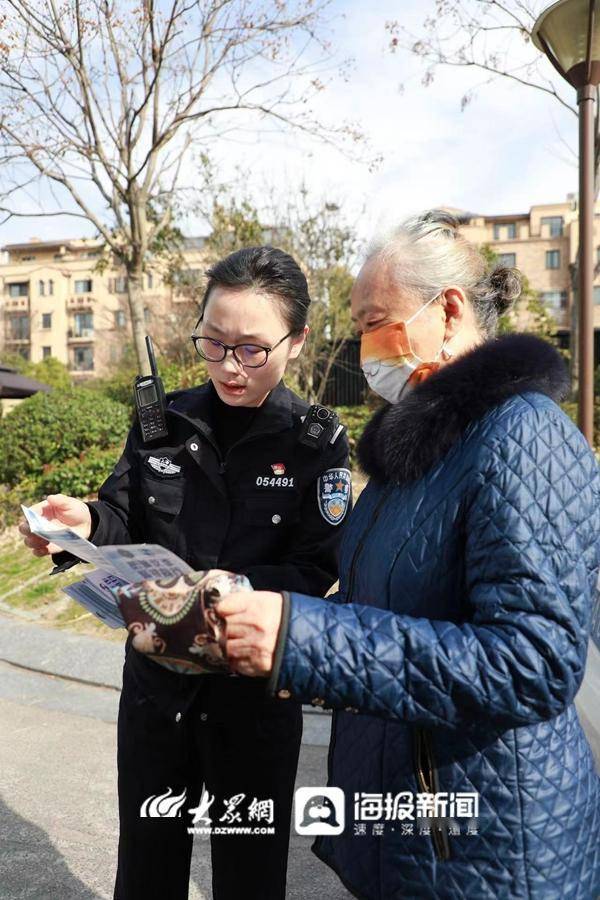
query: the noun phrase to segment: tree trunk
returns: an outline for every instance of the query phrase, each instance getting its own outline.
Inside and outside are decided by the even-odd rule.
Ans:
[[[128,297],[132,327],[133,342],[140,374],[150,374],[150,367],[145,345],[146,327],[144,314],[143,285],[143,270],[140,262],[127,268],[127,276]]]

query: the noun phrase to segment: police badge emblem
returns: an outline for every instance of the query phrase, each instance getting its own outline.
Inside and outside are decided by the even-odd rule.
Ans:
[[[349,469],[341,468],[337,469],[329,469],[319,477],[317,485],[318,502],[319,510],[323,518],[332,525],[337,525],[343,520],[349,506],[351,495],[351,474]]]
[[[159,474],[168,476],[177,475],[181,472],[181,466],[174,464],[170,458],[166,457],[161,457],[149,456],[146,461],[149,467]]]

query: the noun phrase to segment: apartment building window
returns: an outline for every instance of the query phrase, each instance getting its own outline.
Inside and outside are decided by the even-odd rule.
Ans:
[[[127,293],[127,276],[119,276],[109,280],[109,291],[116,293]]]
[[[200,284],[202,276],[201,270],[197,268],[189,268],[187,269],[182,269],[174,273],[173,280],[173,285],[176,292],[181,292],[192,287],[196,287]]]
[[[51,347],[49,346],[43,346],[42,349],[42,358],[45,359],[50,358],[52,354],[51,351]]]
[[[94,362],[93,347],[75,347],[73,351],[73,369],[76,371],[90,371],[94,369]]]
[[[498,224],[494,224],[493,227],[493,239],[495,240],[499,240],[500,238],[500,227]]]
[[[558,237],[563,235],[563,231],[564,221],[562,216],[550,216],[548,217],[541,217],[541,223],[542,227],[547,226],[549,227],[549,237]]]
[[[10,297],[14,298],[23,297],[28,297],[29,293],[29,282],[18,282],[16,283],[10,283],[7,285],[8,289],[8,293]]]
[[[43,280],[39,280],[38,285],[38,291],[41,296],[45,295],[45,283]]]
[[[541,292],[541,301],[549,308],[557,311],[566,309],[568,300],[567,291],[550,291],[546,292]]]
[[[74,317],[74,337],[87,337],[92,335],[94,327],[93,320],[93,313],[89,312],[84,313],[76,313]]]
[[[48,294],[53,296],[54,292],[54,281],[51,279],[49,279],[48,284]]]
[[[84,294],[92,292],[92,279],[83,279],[81,280],[75,280],[74,286],[76,294]]]
[[[126,324],[126,316],[124,310],[116,310],[114,314],[115,322],[115,327],[119,329],[124,328]]]
[[[26,255],[21,257],[21,262],[33,261],[36,259],[36,255]]]
[[[144,321],[147,325],[151,320],[151,311],[148,307],[144,307]]]
[[[29,347],[20,346],[22,347],[18,347],[16,351],[24,360],[29,361],[30,357],[30,352]]]
[[[516,224],[514,223],[510,223],[506,225],[507,233],[507,239],[515,239],[517,235],[516,232]]]
[[[498,256],[498,261],[499,265],[507,267],[516,267],[516,253],[499,253]]]
[[[28,340],[30,337],[30,326],[29,317],[25,315],[12,315],[8,317],[8,323],[10,338],[13,340]]]
[[[560,269],[560,250],[548,250],[545,255],[546,263],[545,267],[548,269]]]
[[[42,328],[46,330],[51,329],[52,325],[52,313],[42,313]]]

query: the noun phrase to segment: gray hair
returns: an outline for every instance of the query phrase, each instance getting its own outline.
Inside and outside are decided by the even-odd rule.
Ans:
[[[407,219],[394,229],[371,242],[367,250],[366,260],[379,259],[392,265],[397,284],[416,296],[421,304],[450,285],[461,287],[472,305],[478,327],[486,337],[494,337],[497,333],[499,317],[512,308],[522,289],[521,275],[517,269],[498,265],[490,271],[486,258],[478,247],[459,233],[460,220],[444,210],[433,209]]]

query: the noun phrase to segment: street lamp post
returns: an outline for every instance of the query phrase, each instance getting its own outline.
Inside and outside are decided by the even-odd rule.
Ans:
[[[594,334],[593,311],[594,249],[593,229],[595,192],[594,135],[594,104],[597,86],[600,82],[600,17],[596,13],[596,0],[560,0],[542,12],[535,23],[532,34],[533,43],[545,53],[558,72],[576,89],[579,109],[579,248],[578,317],[579,382],[578,425],[591,445],[593,441],[594,397]]]

